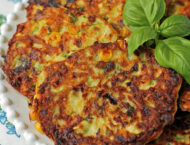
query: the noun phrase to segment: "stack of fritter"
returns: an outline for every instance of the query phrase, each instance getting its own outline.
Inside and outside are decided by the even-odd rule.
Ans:
[[[189,119],[189,114],[187,113],[186,117],[181,117],[184,113],[179,113],[175,123],[171,126],[164,128],[166,125],[170,125],[174,122],[174,118],[177,108],[178,95],[182,82],[181,76],[172,70],[161,67],[156,61],[154,57],[154,49],[143,47],[131,57],[128,56],[127,41],[130,31],[123,25],[122,18],[123,6],[127,0],[29,0],[29,5],[27,8],[27,22],[18,25],[17,31],[13,37],[9,42],[9,47],[3,68],[11,85],[28,98],[29,106],[31,110],[30,115],[30,119],[36,122],[37,129],[45,134],[53,140],[56,145],[72,145],[76,144],[83,145],[90,145],[94,144],[103,145],[122,145],[126,144],[133,145],[142,145],[156,139],[164,132],[160,139],[150,144],[190,144]],[[188,0],[166,0],[167,4],[167,14],[169,15],[178,13],[190,16],[189,4]],[[179,101],[181,108],[185,111],[190,110],[189,96],[188,87],[183,87]],[[185,124],[180,127],[175,128],[179,121]],[[183,131],[181,127],[188,127]]]
[[[175,118],[175,122],[171,126],[167,126],[164,130],[163,134],[156,140],[149,144],[150,145],[189,145],[190,143],[190,113],[185,112],[181,112],[180,109],[176,114]]]

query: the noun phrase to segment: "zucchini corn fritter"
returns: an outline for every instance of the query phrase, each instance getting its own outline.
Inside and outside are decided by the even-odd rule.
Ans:
[[[30,0],[30,4],[27,9],[27,15],[28,21],[25,23],[18,26],[17,32],[9,43],[9,48],[5,62],[4,70],[8,76],[10,84],[18,90],[24,95],[28,97],[31,103],[35,92],[34,94],[35,86],[35,81],[36,77],[41,71],[45,65],[54,61],[61,61],[67,58],[68,54],[84,48],[91,45],[97,41],[103,43],[113,42],[118,39],[122,39],[128,37],[130,33],[122,22],[122,11],[125,0],[113,1],[106,1],[108,0],[100,1],[76,0],[75,2],[67,1]],[[169,5],[174,3],[170,0],[168,6],[173,7]]]
[[[177,104],[178,92],[181,86],[182,79],[178,74],[171,70],[159,66],[154,58],[154,53],[152,49],[142,49],[130,58],[127,57],[127,42],[122,40],[130,35],[130,31],[123,25],[122,18],[123,6],[127,0],[29,0],[29,5],[27,8],[27,17],[28,21],[22,24],[18,25],[17,31],[9,43],[9,47],[3,68],[8,77],[10,84],[23,94],[29,98],[29,105],[31,108],[30,116],[31,120],[37,120],[36,128],[52,139],[57,145],[68,144],[115,144],[113,145],[121,144],[138,145],[147,143],[157,138],[162,132],[165,125],[171,124],[174,120],[174,116],[177,109]],[[182,14],[190,17],[188,9],[190,2],[187,0],[166,0],[169,15],[176,14]],[[180,105],[183,110],[187,112],[188,100],[185,92],[180,99]]]
[[[120,34],[119,31],[117,31],[108,23],[103,19],[89,14],[85,12],[77,13],[69,13],[67,9],[63,9],[52,7],[46,7],[38,5],[30,5],[27,10],[34,14],[27,22],[19,25],[16,33],[9,43],[9,48],[6,59],[5,64],[3,68],[7,75],[10,83],[13,86],[23,94],[29,97],[31,103],[34,95],[35,85],[35,80],[37,75],[42,71],[44,66],[50,63],[61,61],[65,60],[70,54],[87,46],[93,45],[97,41],[103,43],[113,42],[117,40]],[[128,35],[126,32],[126,36]]]
[[[45,134],[54,140],[56,145],[71,144],[81,144],[85,145],[94,144],[144,144],[158,137],[162,132],[165,125],[170,124],[174,121],[174,116],[177,109],[177,99],[182,80],[180,76],[172,70],[166,69],[162,67],[156,62],[152,49],[148,49],[142,50],[129,59],[127,56],[127,45],[125,41],[119,41],[115,43],[101,44],[97,43],[92,46],[71,54],[66,61],[51,64],[43,69],[37,78],[36,93],[31,111],[31,119],[36,120]]]
[[[123,29],[124,28],[123,26],[122,17],[123,7],[126,1],[127,0],[30,0],[29,3],[34,4],[39,4],[43,5],[47,7],[53,7],[51,6],[62,8],[68,8],[69,10],[80,11],[86,11],[87,13],[95,15],[100,17],[104,19],[109,23],[112,25],[115,25],[115,28],[120,29],[120,28]]]
[[[168,7],[169,7],[167,12],[168,12],[169,15],[175,14],[179,14],[184,15],[189,18],[190,18],[190,1],[188,0],[165,0]]]
[[[189,111],[190,113],[190,86],[188,85],[184,85],[182,88],[180,97],[179,102],[180,107],[182,111]]]
[[[84,10],[90,13],[103,17],[109,21],[107,22],[110,22],[117,25],[122,22],[122,6],[125,4],[126,0],[29,0],[29,3],[32,4],[39,4],[43,5],[47,7],[55,7],[64,8],[66,7],[72,9]],[[190,1],[188,0],[165,0],[167,7],[167,13],[168,15],[177,14],[181,14],[186,16],[190,18],[190,9],[189,11],[190,5]],[[116,10],[117,8],[117,12],[116,14]]]
[[[154,141],[155,142],[148,144],[151,145],[189,145],[190,143],[190,115],[189,113],[179,112],[181,111],[177,112],[176,117],[175,115],[175,120],[174,124],[165,128],[163,133],[158,140]]]

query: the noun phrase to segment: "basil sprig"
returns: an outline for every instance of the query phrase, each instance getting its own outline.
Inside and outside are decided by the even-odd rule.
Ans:
[[[165,13],[166,5],[164,0],[127,0],[127,1],[124,7],[123,16],[123,21],[125,25],[127,25],[132,32],[128,42],[128,54],[131,56],[134,52],[137,49],[146,42],[150,40],[154,40],[156,45],[155,52],[155,57],[158,63],[162,66],[167,68],[171,68],[182,75],[186,81],[190,84],[190,41],[186,39],[182,38],[183,37],[190,35],[190,20],[186,17],[182,15],[174,15],[167,18],[160,24],[160,21],[163,17]]]
[[[136,49],[141,45],[145,43],[147,41],[151,39],[156,39],[157,35],[156,31],[152,28],[147,26],[143,27],[141,27],[135,30],[131,35],[129,39],[129,42],[136,42],[134,43],[129,43],[128,46],[130,48],[129,50],[128,48],[129,52],[130,57]]]

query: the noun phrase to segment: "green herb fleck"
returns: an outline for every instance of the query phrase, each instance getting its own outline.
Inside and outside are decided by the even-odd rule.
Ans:
[[[35,70],[38,71],[42,71],[43,69],[43,65],[38,62],[36,62],[34,66]]]
[[[36,84],[34,84],[33,83],[32,88],[36,88]]]
[[[135,110],[135,107],[131,106],[130,106],[130,110],[133,111]]]
[[[184,142],[188,140],[188,136],[182,136],[176,135],[175,138],[177,141]]]
[[[94,119],[94,117],[88,117],[85,119],[83,120],[88,122],[89,122],[89,121]]]
[[[75,23],[78,19],[77,18],[74,14],[70,14],[70,21],[71,23]]]
[[[76,113],[73,111],[68,115],[71,116]]]
[[[82,8],[78,8],[78,12],[81,13],[79,12],[84,12],[85,9],[81,7]]]

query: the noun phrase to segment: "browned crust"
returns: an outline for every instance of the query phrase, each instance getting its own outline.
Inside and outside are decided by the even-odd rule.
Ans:
[[[134,145],[146,143],[156,138],[161,134],[163,127],[167,124],[171,124],[174,120],[174,115],[177,109],[177,99],[180,83],[181,85],[181,77],[176,73],[174,71],[163,68],[158,65],[151,50],[146,50],[147,63],[144,66],[145,67],[150,64],[149,68],[141,68],[145,72],[141,76],[133,78],[127,87],[131,89],[131,95],[135,97],[130,98],[135,104],[136,109],[125,114],[118,110],[116,112],[112,112],[114,117],[118,115],[120,116],[117,121],[125,126],[125,119],[130,117],[132,122],[139,119],[137,116],[138,111],[142,116],[141,124],[138,121],[138,128],[144,130],[139,134],[135,135],[128,132],[123,133],[122,135],[118,134],[111,134],[115,137],[112,141],[108,138],[97,134],[96,138],[92,137],[83,137],[82,135],[74,133],[73,127],[80,123],[84,118],[78,114],[74,118],[64,113],[64,109],[68,94],[73,89],[77,91],[82,90],[83,96],[84,97],[90,92],[95,91],[94,94],[97,94],[97,98],[101,97],[106,98],[105,102],[107,106],[103,112],[103,115],[110,111],[109,106],[120,104],[123,105],[123,100],[126,96],[122,96],[122,92],[126,92],[126,87],[118,86],[122,80],[131,75],[136,69],[135,64],[139,62],[139,59],[134,62],[134,66],[130,69],[116,74],[104,84],[99,85],[92,90],[85,84],[87,73],[79,74],[72,72],[72,68],[81,68],[90,70],[88,63],[93,58],[85,58],[83,53],[84,50],[79,51],[70,56],[68,60],[51,65],[45,69],[47,76],[44,83],[39,88],[40,99],[36,99],[37,104],[36,108],[40,107],[39,117],[39,121],[45,134],[54,140],[57,145],[68,144],[115,144],[125,144]],[[157,86],[144,91],[139,89],[143,76],[147,80],[152,79],[156,70],[161,68],[162,74],[156,79],[157,83]],[[68,124],[63,128],[53,122],[52,111],[56,104],[62,107],[61,111],[63,115],[56,116],[57,119],[64,119]],[[96,44],[90,48],[92,55],[97,54],[99,50],[110,49],[117,50],[122,48],[120,48],[117,43],[111,44]],[[95,115],[99,116],[97,108],[91,107],[96,104],[96,100],[91,99],[86,103],[85,108],[87,116]],[[69,87],[62,92],[61,91],[61,96],[55,103],[53,100],[54,96],[50,91],[51,86],[57,87],[62,85]],[[155,108],[148,107],[145,103],[145,98],[155,103]],[[108,90],[112,95],[115,92],[120,92],[120,97],[116,99],[111,95],[107,94]],[[106,64],[112,67],[106,71],[109,75],[114,69],[114,65]],[[80,77],[83,82],[74,82],[75,77]],[[107,85],[111,81],[112,85],[111,88]],[[148,70],[151,70],[152,75],[148,74]],[[106,77],[104,75],[99,77],[100,79]],[[121,49],[123,53],[126,53],[126,50]],[[97,67],[105,66],[103,65],[98,65]],[[152,66],[156,65],[157,69]],[[130,107],[129,103],[126,107]],[[102,90],[100,92],[95,90]],[[163,91],[163,86],[165,87]]]
[[[188,0],[165,0],[167,5],[167,15],[180,14],[185,16],[189,18],[190,18],[190,1]]]
[[[50,46],[51,45],[45,43],[41,38],[41,37],[45,35],[46,30],[44,29],[39,36],[37,36],[31,35],[31,31],[30,31],[33,25],[32,26],[31,20],[36,21],[37,21],[43,18],[48,19],[48,25],[52,25],[56,27],[55,28],[59,29],[62,24],[62,20],[64,19],[63,14],[63,13],[68,14],[72,13],[78,16],[82,15],[82,12],[77,12],[79,11],[74,9],[76,8],[71,9],[65,8],[56,8],[52,6],[46,7],[45,8],[42,4],[42,10],[38,10],[37,12],[33,13],[34,9],[34,7],[37,1],[33,1],[27,8],[27,16],[28,20],[26,23],[20,24],[18,25],[17,30],[13,37],[9,42],[9,47],[3,68],[4,72],[7,74],[8,78],[7,80],[11,83],[10,84],[24,95],[28,97],[32,102],[32,99],[35,93],[34,92],[35,76],[40,73],[32,71],[35,69],[31,66],[31,61],[38,61],[43,63],[42,56],[42,54],[48,54],[50,55],[55,54],[59,54],[64,52],[66,53],[68,52],[70,48],[66,48],[64,47],[64,43],[69,39],[74,39],[74,37],[68,38],[62,37],[60,38],[62,39],[57,48]],[[27,68],[21,68],[23,69],[17,68],[21,71],[15,73],[15,68],[12,68],[12,64],[14,59],[16,56],[20,57],[24,57],[28,59],[30,65],[27,66]],[[33,48],[32,43],[40,43],[44,46],[43,50],[41,50]],[[19,41],[26,43],[25,42],[27,43],[26,47],[18,48],[14,45]],[[89,18],[89,25],[96,19],[96,15],[90,15]],[[32,58],[34,53],[38,53],[39,58],[38,59]],[[76,40],[75,44],[76,44],[79,48],[81,44],[80,45],[81,40]],[[17,36],[20,32],[23,36]],[[114,29],[118,30],[115,25]],[[83,29],[83,26],[80,28]],[[43,1],[41,2],[45,2],[47,1]],[[109,23],[104,22],[107,24]],[[83,39],[82,36],[81,39]],[[57,31],[59,30],[54,30]]]
[[[51,138],[57,143],[55,144],[61,145],[65,143],[70,144],[83,144],[81,143],[88,144],[125,144],[138,145],[143,144],[152,140],[156,138],[161,133],[163,128],[165,124],[169,124],[173,122],[176,109],[176,104],[178,89],[181,83],[181,77],[173,71],[165,69],[165,73],[170,80],[164,80],[164,73],[158,80],[160,83],[163,82],[166,84],[166,92],[161,92],[161,85],[156,88],[156,90],[152,89],[139,93],[138,87],[140,78],[134,78],[134,79],[129,86],[134,93],[133,95],[137,97],[135,99],[137,104],[141,104],[138,107],[139,111],[143,114],[144,124],[141,124],[138,126],[147,131],[141,134],[137,135],[127,134],[127,137],[123,137],[115,135],[114,141],[111,141],[107,138],[100,136],[97,138],[88,137],[84,138],[84,137],[75,133],[72,128],[84,118],[77,116],[77,120],[76,124],[71,125],[63,130],[59,128],[56,124],[52,124],[51,119],[52,119],[51,112],[47,111],[50,107],[46,105],[44,107],[44,103],[50,103],[51,99],[48,90],[48,82],[52,85],[58,85],[64,80],[69,79],[65,75],[70,73],[64,69],[59,68],[65,68],[64,62],[55,64],[59,67],[54,69],[61,73],[57,75],[53,78],[54,83],[47,81],[41,88],[42,94],[47,97],[39,103],[45,109],[41,111],[39,118],[41,122],[44,132]],[[39,72],[35,72],[31,66],[31,61],[36,60],[43,63],[43,60],[41,60],[41,56],[47,52],[42,52],[36,49],[31,46],[31,42],[35,41],[44,43],[50,51],[54,49],[50,46],[45,44],[40,38],[32,37],[28,35],[19,38],[15,37],[17,33],[24,32],[24,26],[26,25],[22,24],[17,27],[17,32],[9,43],[9,49],[3,69],[8,76],[8,80],[12,86],[19,90],[23,94],[29,97],[30,100],[32,100],[34,95],[34,89],[33,84],[35,84],[37,75],[39,74]],[[30,0],[31,5],[27,9],[28,13],[27,15],[28,19],[32,19],[41,17],[43,12],[38,12],[33,16],[31,15],[32,7],[35,3],[41,4],[46,6],[44,7],[59,7],[59,2],[55,3],[55,1],[52,3],[48,1],[42,0]],[[11,69],[11,63],[15,54],[23,55],[25,59],[23,59],[25,65],[21,68],[15,69]],[[146,95],[150,95],[149,99],[153,99],[155,103],[157,110],[153,110],[148,107],[141,105],[144,103],[141,97]],[[97,51],[108,46],[114,49],[118,49],[118,44],[95,44],[93,47],[93,53],[97,53]],[[27,48],[16,49],[12,45],[19,40],[27,42]],[[111,88],[114,91],[124,91],[122,87],[118,88],[117,83],[118,83],[116,78],[112,78],[111,83],[116,85],[115,87]],[[69,58],[68,63],[75,63],[75,59],[76,60],[80,59],[80,52],[73,54],[73,58]],[[157,64],[151,52],[147,54],[149,64]],[[120,28],[116,28],[123,25],[122,21],[121,23],[122,15],[117,21],[118,26],[114,24],[111,25],[117,30],[120,31]],[[96,5],[96,1],[92,1],[90,7],[89,12],[97,13],[97,9],[93,7],[95,3]],[[128,75],[136,70],[135,64],[128,73]],[[107,103],[115,102],[114,98],[106,97],[109,101]],[[32,72],[32,78],[27,76],[28,72]],[[125,77],[125,73],[123,71],[120,75],[121,77]],[[104,90],[108,89],[107,83],[103,87]],[[112,72],[113,67],[111,67],[106,71]],[[85,107],[90,109],[90,104],[93,102],[89,102],[89,106]],[[52,72],[52,65],[48,69]],[[73,12],[76,7],[69,6],[73,9]],[[121,117],[125,118],[126,116],[121,114]],[[105,64],[100,64],[100,68],[103,65]],[[28,50],[32,51],[28,54]],[[80,85],[77,89],[81,89]],[[65,120],[69,121],[69,117]],[[125,53],[127,51],[121,50]],[[109,66],[114,66],[111,64],[109,64]],[[121,121],[122,125],[125,123]],[[108,66],[107,62],[105,65]],[[135,120],[136,118],[131,117]],[[91,20],[93,21],[93,17]]]
[[[185,16],[190,17],[190,4],[189,0],[165,0],[167,7],[167,14],[169,15],[173,13],[185,15]],[[62,0],[29,0],[29,3],[32,4],[37,4],[44,5],[46,7],[50,6],[63,8],[64,7],[73,8],[78,9],[77,0],[65,0],[65,2],[62,6],[61,1]],[[86,9],[95,14],[96,14],[100,11],[99,10],[97,7],[98,3],[103,2],[100,0],[83,0],[86,5]],[[114,3],[118,1],[115,0],[111,1],[108,0],[107,3],[110,3],[110,11],[112,7],[113,5],[114,7]],[[124,4],[126,0],[123,0],[123,2]]]
[[[177,9],[177,13],[185,16],[189,18],[190,18],[190,1],[188,0],[178,0],[177,3],[178,4]]]
[[[51,7],[52,6],[58,8],[60,7],[60,2],[57,1],[59,0],[29,0],[28,3],[31,4],[38,4],[43,5],[47,7]]]
[[[190,86],[188,85],[184,85],[186,86],[182,86],[184,87],[182,88],[179,102],[180,107],[182,110],[183,111],[189,111],[190,113]]]
[[[39,72],[36,72],[31,65],[31,63],[33,60],[37,61],[42,62],[41,56],[42,58],[42,52],[36,49],[31,47],[31,44],[33,41],[32,37],[26,36],[18,39],[14,39],[14,38],[9,41],[9,50],[8,50],[4,66],[3,67],[4,72],[7,74],[7,79],[10,84],[16,89],[31,100],[32,100],[33,97],[35,93],[35,86],[32,86],[35,84],[36,76],[37,76]],[[23,65],[12,69],[12,64],[13,60],[17,55],[20,56],[22,56],[22,61]],[[28,47],[24,48],[26,49],[20,48],[14,49],[16,48],[11,46],[18,40],[23,41],[27,44]],[[32,77],[30,77],[28,76],[28,72],[32,73]],[[19,25],[18,29],[23,26],[21,25]],[[30,52],[32,53],[27,53]]]
[[[66,1],[63,5],[61,4],[62,0],[30,0],[29,2],[31,6],[34,5],[39,4],[44,6],[45,7],[50,7],[63,8],[67,8],[70,12],[81,13],[84,11],[88,13],[89,14],[97,16],[102,18],[111,24],[116,30],[121,31],[122,27],[124,27],[122,16],[122,13],[124,5],[126,1],[127,0],[83,0],[84,4],[85,2],[85,7],[82,7],[77,4],[79,0],[64,0]],[[117,10],[121,12],[120,13],[118,17],[109,18],[109,14],[113,8],[113,7],[117,5],[118,3],[121,4],[122,8],[121,10]],[[102,8],[99,7],[100,3],[101,4],[106,8],[104,8],[105,12],[101,13]],[[27,16],[29,17],[31,16],[29,12]]]
[[[171,125],[166,127],[164,130],[162,135],[155,141],[149,144],[150,145],[166,145],[170,144],[175,145],[186,145],[189,143],[185,143],[183,139],[182,140],[179,138],[180,136],[186,138],[189,142],[190,140],[190,114],[185,112],[178,111],[175,117],[176,118],[174,124]],[[178,137],[177,139],[177,135],[181,135]]]

